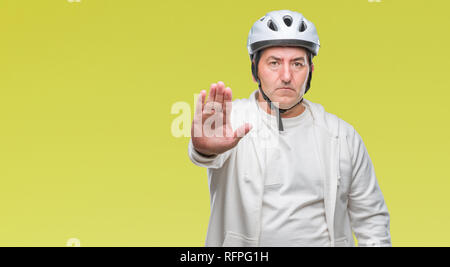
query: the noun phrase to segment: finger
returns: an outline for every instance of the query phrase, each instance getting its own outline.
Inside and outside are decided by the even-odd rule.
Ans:
[[[203,89],[200,93],[200,94],[197,99],[196,107],[194,117],[194,124],[201,124],[202,122],[202,115],[203,105],[206,95],[206,91],[204,90]]]
[[[252,129],[252,125],[249,123],[245,123],[245,124],[241,126],[234,132],[234,136],[236,144]]]
[[[223,107],[224,121],[226,124],[230,124],[230,121],[229,121],[231,113],[232,107],[231,105],[232,101],[232,93],[231,88],[227,87],[226,87],[224,91],[224,102]]]
[[[203,114],[207,116],[213,115],[218,110],[217,106],[217,102],[207,102],[204,106],[203,110]]]
[[[224,96],[223,95],[225,86],[223,82],[221,81],[220,80],[217,84],[216,96],[215,97],[215,102],[217,102],[222,105],[223,103]]]
[[[221,115],[223,106],[217,102],[209,102],[211,103],[207,103],[204,105],[203,114],[206,115],[210,115],[214,114]]]
[[[217,85],[213,83],[212,85],[211,83],[209,95],[207,101],[206,101],[207,103],[214,102],[215,97],[216,93],[216,89]]]

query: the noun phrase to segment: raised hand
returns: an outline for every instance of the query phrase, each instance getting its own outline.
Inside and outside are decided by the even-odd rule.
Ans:
[[[202,154],[209,156],[220,154],[229,150],[236,146],[241,139],[253,128],[248,122],[241,126],[235,131],[232,130],[230,119],[232,104],[232,93],[231,88],[225,86],[224,82],[219,82],[216,84],[212,84],[210,90],[208,98],[205,103],[206,91],[202,90],[198,99],[191,130],[191,136],[193,145],[196,150]]]

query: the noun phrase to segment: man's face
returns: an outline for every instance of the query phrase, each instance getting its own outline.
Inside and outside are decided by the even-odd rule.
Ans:
[[[308,63],[307,53],[304,48],[296,47],[270,47],[263,50],[258,66],[258,76],[265,94],[270,98],[272,102],[278,102],[281,108],[289,108],[298,102],[304,94],[306,87],[306,83],[308,76],[310,67]]]

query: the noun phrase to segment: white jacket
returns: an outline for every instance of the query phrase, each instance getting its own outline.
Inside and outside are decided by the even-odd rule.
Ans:
[[[304,99],[303,103],[309,106],[314,120],[314,130],[325,178],[324,199],[326,219],[332,246],[355,246],[352,231],[357,238],[359,246],[391,246],[389,214],[376,178],[373,165],[361,137],[351,125],[334,115],[326,112],[321,105]],[[253,126],[251,132],[242,139],[235,148],[211,158],[205,157],[196,152],[190,139],[188,153],[191,160],[196,165],[207,168],[207,172],[210,194],[210,203],[211,211],[205,246],[259,246],[259,241],[265,165],[260,157],[249,157],[246,151],[253,150],[253,155],[257,150],[254,139],[259,137],[249,134],[253,131],[258,131],[259,117],[255,116],[249,119],[246,115],[259,113],[255,97],[256,89],[248,99],[240,99],[234,100],[232,106],[231,123],[234,130],[245,122],[250,122]]]

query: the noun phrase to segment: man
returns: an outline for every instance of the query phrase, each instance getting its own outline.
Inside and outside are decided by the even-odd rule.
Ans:
[[[376,178],[373,165],[361,137],[352,126],[336,116],[326,112],[321,105],[302,98],[309,89],[314,68],[312,58],[317,55],[320,44],[314,24],[304,18],[302,14],[286,10],[270,12],[255,22],[249,34],[247,46],[252,64],[253,78],[260,88],[252,93],[249,99],[232,100],[232,91],[221,82],[211,85],[209,96],[205,103],[206,91],[202,90],[199,96],[192,126],[192,134],[188,150],[191,161],[207,170],[211,201],[211,213],[205,246],[354,246],[354,233],[360,246],[391,246],[389,214]]]

